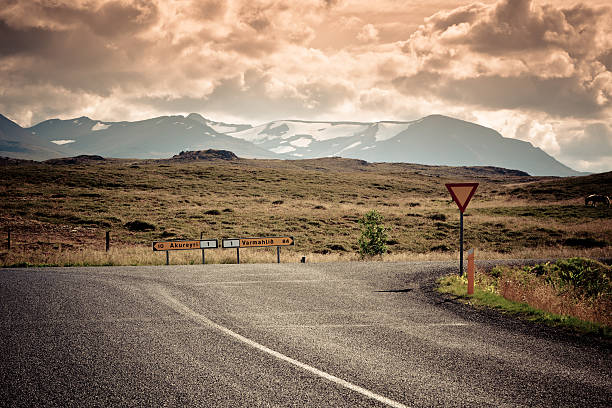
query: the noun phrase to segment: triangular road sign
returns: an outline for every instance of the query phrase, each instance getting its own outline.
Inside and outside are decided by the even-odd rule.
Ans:
[[[478,186],[478,183],[447,183],[446,186],[456,204],[457,204],[461,213],[463,213],[475,192]]]

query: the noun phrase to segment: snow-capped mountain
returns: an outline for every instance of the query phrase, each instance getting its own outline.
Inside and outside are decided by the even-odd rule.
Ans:
[[[71,154],[95,154],[107,157],[126,158],[164,158],[171,157],[180,151],[189,150],[223,149],[232,151],[241,157],[254,158],[272,158],[277,156],[246,141],[218,132],[208,125],[206,120],[199,115],[193,114],[187,117],[181,116],[164,116],[136,122],[110,122],[98,121],[85,117],[67,120],[52,119],[40,123],[27,130],[41,141],[54,143],[64,151]],[[211,122],[221,129],[238,130],[245,129],[239,125],[227,125],[217,122]]]
[[[115,122],[99,121],[84,117],[67,120],[50,119],[25,130],[0,114],[0,156],[40,160],[51,158],[89,154],[121,158],[169,158],[181,151],[215,149],[233,151],[238,157],[292,159],[338,156],[360,159],[372,162],[403,162],[438,165],[461,166],[492,166],[521,170],[533,175],[572,176],[581,174],[564,165],[530,143],[504,137],[494,130],[468,122],[439,115],[433,115],[411,122],[386,121],[378,122],[320,122],[296,120],[279,120],[256,126],[215,122],[195,113],[185,116],[164,116],[136,122]]]
[[[273,152],[280,154],[287,154],[296,158],[308,158],[332,156],[343,156],[347,152],[353,150],[357,152],[374,148],[376,143],[392,138],[406,129],[414,122],[380,122],[372,123],[350,122],[316,122],[292,120],[276,121],[241,131],[227,133],[228,135],[248,141]]]
[[[437,165],[462,166],[487,165],[521,170],[533,175],[549,175],[568,176],[580,174],[529,143],[515,139],[505,138],[494,130],[468,122],[440,115],[431,115],[416,121],[404,122],[387,121],[370,123],[352,122],[315,122],[292,120],[275,121],[248,129],[227,134],[252,143],[269,151],[295,158],[311,158],[333,156],[361,159],[371,162],[404,162]]]

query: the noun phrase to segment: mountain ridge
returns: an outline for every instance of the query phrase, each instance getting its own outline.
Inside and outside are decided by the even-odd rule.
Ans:
[[[338,156],[375,162],[397,162],[457,166],[490,166],[523,171],[532,175],[573,176],[585,174],[569,168],[529,142],[505,137],[495,130],[470,122],[437,114],[429,115],[415,121],[400,121],[386,120],[375,122],[343,121],[313,121],[296,119],[276,120],[255,126],[212,121],[197,113],[162,116],[131,122],[98,121],[85,116],[71,119],[48,119],[26,129],[0,114],[0,155],[22,159],[46,159],[82,155],[97,155],[120,158],[169,158],[181,151],[228,150],[240,157],[270,159],[302,159]]]

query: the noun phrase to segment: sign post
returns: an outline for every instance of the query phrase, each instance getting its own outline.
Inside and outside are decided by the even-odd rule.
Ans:
[[[169,265],[169,251],[174,250],[193,250],[202,249],[202,259],[204,264],[204,249],[218,248],[218,241],[215,239],[210,239],[208,240],[196,240],[190,241],[184,240],[153,242],[153,251],[166,251],[166,265]]]
[[[237,248],[237,263],[240,263],[239,252],[240,248],[265,247],[277,247],[277,262],[280,263],[280,246],[294,246],[294,238],[289,236],[283,237],[265,237],[243,238],[238,238],[222,239],[222,248]]]
[[[468,281],[467,294],[469,295],[473,295],[474,293],[474,274],[475,270],[474,259],[474,250],[473,248],[468,251],[468,266],[467,275]]]
[[[460,212],[460,264],[459,275],[463,276],[463,214],[475,192],[478,186],[478,183],[447,183],[445,185],[451,195],[451,196],[459,208]]]

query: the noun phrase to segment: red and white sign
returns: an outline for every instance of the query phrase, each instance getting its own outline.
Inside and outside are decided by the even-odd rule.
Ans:
[[[474,194],[479,184],[477,183],[449,183],[445,184],[453,199],[458,206],[461,213],[463,213]]]

